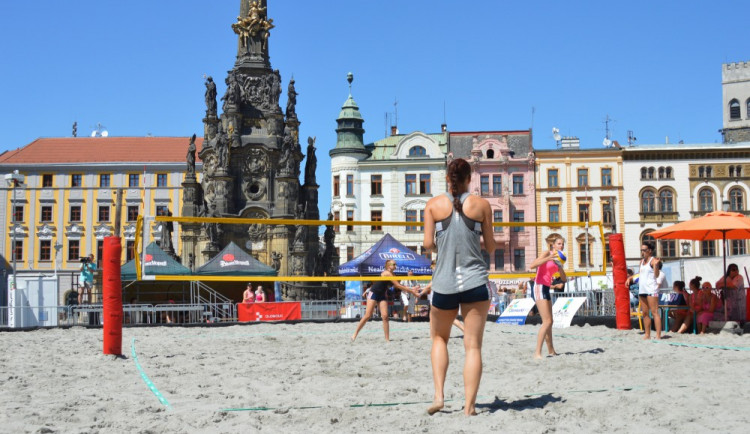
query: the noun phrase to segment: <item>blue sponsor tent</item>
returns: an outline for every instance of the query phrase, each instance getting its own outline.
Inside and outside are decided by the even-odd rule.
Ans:
[[[346,263],[339,266],[339,274],[342,276],[356,276],[379,275],[383,272],[386,260],[392,259],[396,261],[396,268],[395,273],[398,275],[406,275],[408,271],[412,271],[414,275],[431,275],[432,273],[430,260],[416,253],[393,238],[390,234],[386,234],[385,236],[369,249],[359,256]]]

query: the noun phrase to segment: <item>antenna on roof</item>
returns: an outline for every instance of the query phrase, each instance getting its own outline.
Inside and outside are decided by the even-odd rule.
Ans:
[[[395,122],[394,126],[396,126],[396,132],[398,132],[398,107],[397,109],[398,102],[397,98],[394,98],[394,112]]]
[[[91,136],[92,137],[107,137],[109,132],[105,129],[107,128],[100,124],[102,123],[97,123],[97,124],[96,128],[92,131]]]
[[[561,136],[559,133],[559,129],[555,127],[552,128],[553,137],[556,143],[557,147],[559,147],[560,146],[562,137]]]
[[[610,134],[609,123],[615,121],[612,119],[610,119],[608,114],[607,114],[604,121],[605,125],[605,137],[602,142],[603,146],[607,147],[611,147],[612,142],[610,139]]]

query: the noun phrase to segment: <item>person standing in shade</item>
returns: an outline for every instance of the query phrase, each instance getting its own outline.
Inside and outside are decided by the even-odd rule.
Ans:
[[[659,290],[657,283],[661,273],[661,261],[653,256],[655,246],[653,242],[649,241],[642,242],[641,251],[642,259],[640,263],[639,276],[639,299],[643,314],[644,340],[650,339],[651,327],[651,321],[650,313],[654,318],[656,334],[656,339],[661,339],[662,327],[662,321],[658,311],[659,297]]]
[[[266,302],[266,297],[265,292],[262,285],[258,285],[257,289],[255,293],[255,302],[258,303],[262,302]]]
[[[85,301],[87,304],[91,302],[91,295],[93,291],[94,283],[94,271],[96,267],[93,254],[90,254],[89,256],[83,259],[80,268],[80,278],[78,296],[78,304],[81,305]],[[85,299],[83,298],[85,293]]]
[[[246,304],[254,303],[255,299],[255,295],[252,289],[252,284],[248,282],[246,289],[243,293],[243,303],[248,303]]]
[[[563,237],[559,235],[555,235],[552,240],[549,250],[545,252],[534,261],[531,264],[529,268],[537,270],[536,276],[533,283],[532,297],[539,312],[542,318],[542,322],[537,337],[537,341],[534,356],[535,359],[542,359],[542,346],[546,340],[549,355],[554,356],[558,355],[554,349],[552,335],[553,318],[552,311],[552,304],[550,292],[553,276],[557,271],[560,275],[560,279],[563,283],[567,280],[562,259],[559,252],[563,252],[565,245],[565,241]]]
[[[355,331],[351,338],[352,343],[356,340],[358,334],[367,322],[372,316],[375,306],[378,305],[383,323],[383,328],[386,342],[390,340],[389,335],[388,303],[386,297],[388,286],[392,285],[398,289],[412,294],[417,297],[417,291],[413,288],[409,288],[394,280],[389,281],[378,281],[374,282],[367,297],[367,302],[365,315],[361,318]],[[396,262],[392,259],[386,261],[384,270],[380,276],[386,276],[395,277]]]
[[[484,248],[491,257],[495,249],[492,225],[492,214],[489,202],[468,192],[471,175],[471,166],[464,159],[455,159],[448,164],[446,180],[450,191],[429,200],[425,208],[424,247],[430,250],[437,250],[438,256],[431,286],[433,294],[430,324],[432,341],[431,358],[435,392],[432,405],[426,411],[431,415],[444,408],[444,388],[449,361],[447,345],[453,323],[460,307],[464,320],[464,335],[465,361],[463,373],[465,398],[464,415],[475,415],[476,398],[482,373],[482,342],[490,303],[488,287],[488,271],[481,252],[481,237],[483,236]]]

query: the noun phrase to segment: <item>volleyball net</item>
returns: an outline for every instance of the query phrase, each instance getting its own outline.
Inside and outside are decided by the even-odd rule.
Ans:
[[[356,263],[364,255],[379,255],[372,263],[390,258],[397,262],[396,275],[405,276],[411,262],[423,264],[414,270],[424,270],[425,265],[438,256],[423,247],[423,223],[407,213],[407,221],[369,221],[147,216],[139,216],[137,220],[134,258],[137,280],[176,281],[329,282],[393,280],[388,277],[379,277],[383,265],[359,269],[344,266],[346,273],[339,273],[340,265]],[[526,279],[536,275],[528,267],[542,252],[548,250],[551,240],[560,234],[565,240],[565,270],[568,277],[606,275],[610,259],[605,226],[600,222],[493,222],[493,231],[496,247],[494,254],[483,253],[491,279],[502,281]],[[429,271],[414,273],[408,280],[424,281],[432,279]],[[175,231],[165,242],[161,233],[170,222]],[[211,245],[210,236],[218,231],[224,242]],[[172,244],[174,255],[169,255],[160,247],[164,242]],[[302,261],[302,272],[299,266],[294,261]]]

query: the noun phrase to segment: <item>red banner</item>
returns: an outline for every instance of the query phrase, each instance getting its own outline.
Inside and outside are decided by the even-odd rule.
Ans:
[[[615,300],[616,325],[619,330],[627,330],[631,329],[630,309],[630,294],[629,289],[625,284],[627,277],[627,270],[623,239],[621,234],[611,234],[609,237],[610,250],[613,264],[613,276]]]
[[[268,321],[301,320],[301,304],[298,302],[262,302],[260,303],[240,303],[237,305],[238,319],[241,322]]]

